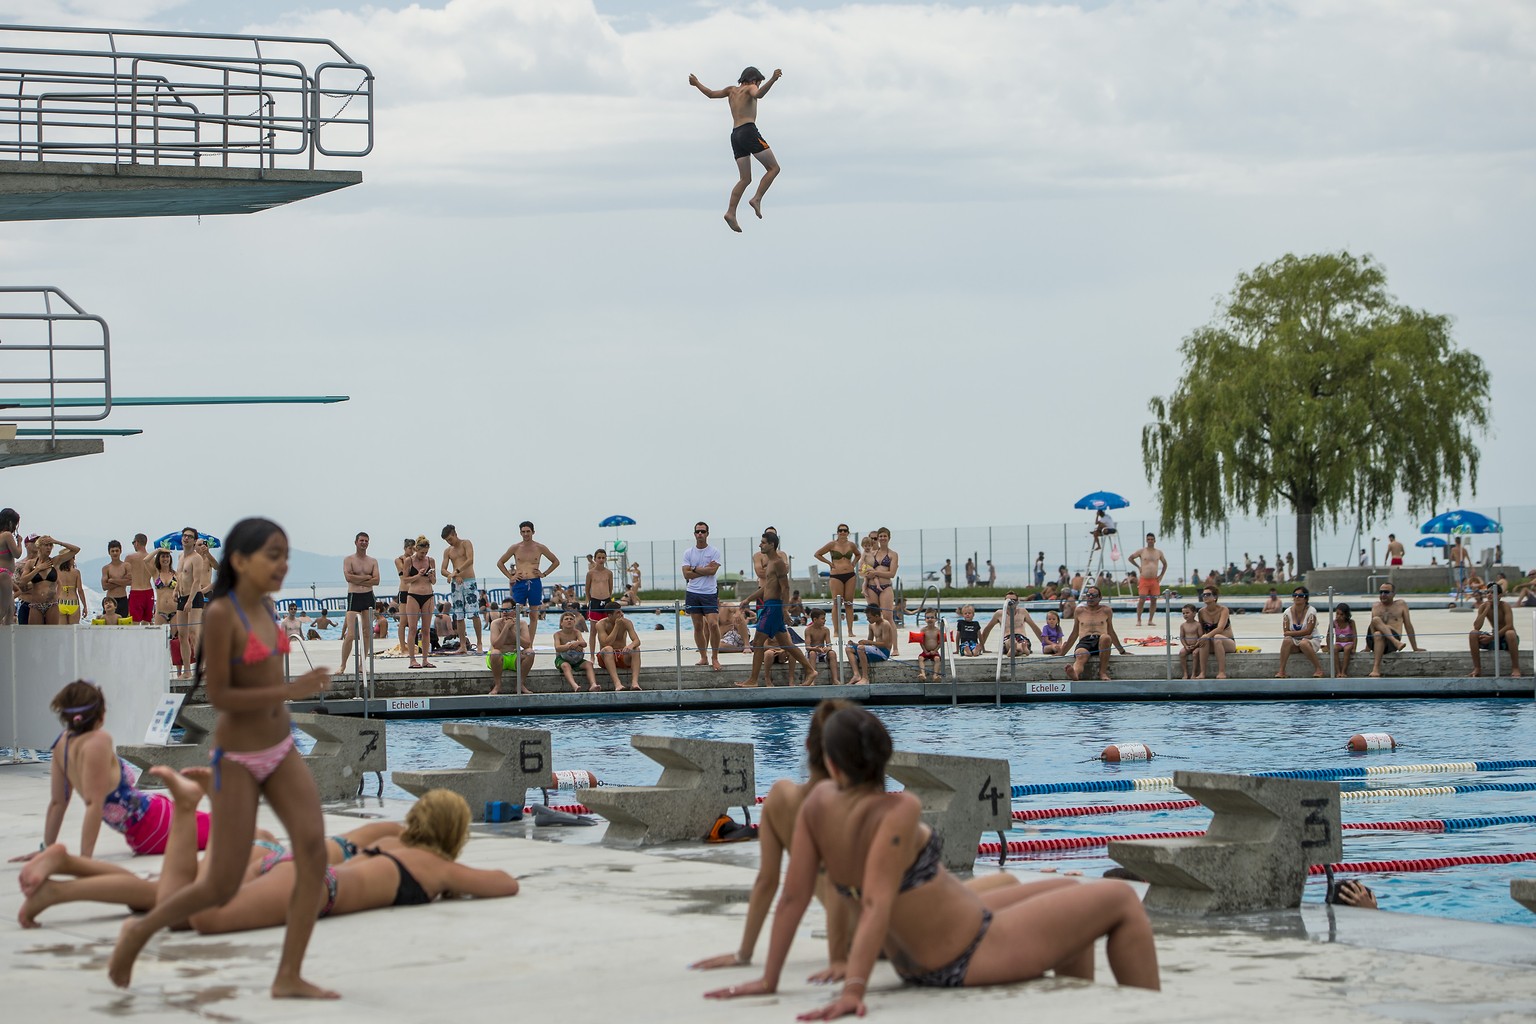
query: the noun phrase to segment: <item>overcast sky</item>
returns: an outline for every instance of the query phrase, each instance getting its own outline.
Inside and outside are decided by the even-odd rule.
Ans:
[[[8,224],[0,236],[0,281],[56,285],[111,323],[117,394],[348,394],[346,405],[278,409],[118,410],[106,425],[145,428],[142,437],[107,440],[107,454],[5,473],[5,495],[29,527],[85,543],[194,523],[216,533],[251,512],[278,518],[301,549],[342,553],[359,527],[381,538],[436,532],[447,521],[497,554],[527,517],[557,551],[596,544],[603,515],[633,515],[636,538],[684,537],[697,516],[736,536],[775,522],[797,553],[813,548],[841,518],[858,528],[1062,522],[1083,492],[1110,487],[1151,515],[1138,443],[1149,397],[1173,390],[1179,340],[1206,321],[1239,272],[1286,254],[1345,249],[1378,257],[1404,303],[1455,317],[1455,336],[1492,370],[1495,410],[1478,493],[1461,499],[1482,506],[1536,504],[1526,416],[1536,379],[1529,348],[1536,134],[1536,7],[1523,0],[1319,0],[981,4],[699,3],[634,0],[484,0],[308,6],[285,1],[3,0],[4,20],[328,36],[377,75],[377,147],[370,157],[328,164],[363,171],[362,186],[254,216]],[[687,87],[689,72],[719,88],[748,64],[785,71],[758,118],[785,170],[742,236],[719,220],[733,176],[727,109]]]

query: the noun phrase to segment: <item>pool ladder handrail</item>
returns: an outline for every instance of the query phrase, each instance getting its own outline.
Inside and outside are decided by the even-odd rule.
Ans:
[[[315,668],[307,652],[303,635],[297,632],[291,632],[287,635],[291,641],[297,641],[300,649],[311,671]],[[329,710],[325,708],[325,695],[323,691],[319,694],[319,704],[318,713],[329,714]],[[291,674],[288,656],[285,655],[284,666],[285,682],[291,682]]]

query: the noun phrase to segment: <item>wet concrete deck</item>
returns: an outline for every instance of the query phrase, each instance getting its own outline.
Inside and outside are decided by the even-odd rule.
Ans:
[[[205,938],[184,933],[161,935],[140,961],[131,990],[121,993],[108,984],[103,967],[124,915],[110,908],[77,903],[48,910],[35,932],[0,923],[0,962],[5,963],[7,1020],[139,1018],[266,1022],[495,1020],[716,1022],[721,1018],[784,1023],[822,1003],[829,993],[801,980],[820,965],[825,946],[812,935],[822,925],[813,907],[796,941],[780,993],[722,1007],[700,998],[706,989],[756,977],[751,969],[695,974],[684,969],[691,959],[736,948],[757,852],[753,846],[671,846],[644,853],[605,849],[598,829],[538,829],[526,822],[480,828],[462,857],[469,864],[508,869],[522,879],[523,892],[509,900],[452,902],[327,919],[317,927],[307,962],[307,975],[344,993],[341,1004],[277,1003],[266,996],[282,935],[279,929]],[[1475,1022],[1527,1024],[1536,1013],[1536,914],[1530,927],[1486,925],[1313,904],[1298,912],[1252,916],[1215,923],[1156,921],[1164,990],[1159,993],[1114,988],[1099,944],[1099,983],[1043,979],[997,988],[945,991],[904,989],[885,963],[876,967],[867,1000],[871,1017],[896,1024],[955,1019],[1102,1020],[1127,1016],[1141,1022]],[[36,846],[47,800],[46,765],[0,766],[0,859]],[[358,814],[400,817],[405,804],[374,801],[327,818],[331,832],[355,826]],[[119,837],[104,830],[98,853],[149,873],[159,858],[130,858]],[[0,863],[0,912],[11,922],[21,902],[14,884],[18,866]],[[73,807],[62,834],[72,842],[80,819]],[[280,831],[264,808],[262,824]]]

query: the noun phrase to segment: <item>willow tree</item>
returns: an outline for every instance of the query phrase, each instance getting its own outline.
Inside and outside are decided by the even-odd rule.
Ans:
[[[1149,402],[1156,421],[1143,428],[1142,445],[1148,480],[1160,491],[1162,529],[1211,530],[1239,513],[1263,516],[1287,507],[1297,516],[1296,555],[1302,572],[1313,567],[1311,532],[1315,515],[1336,526],[1341,517],[1376,521],[1402,502],[1413,515],[1435,507],[1441,496],[1476,486],[1479,457],[1473,436],[1487,431],[1489,376],[1479,356],[1455,347],[1449,317],[1401,306],[1387,291],[1385,272],[1373,258],[1340,254],[1290,255],[1241,275],[1213,321],[1187,336],[1180,347],[1185,368],[1174,395]]]

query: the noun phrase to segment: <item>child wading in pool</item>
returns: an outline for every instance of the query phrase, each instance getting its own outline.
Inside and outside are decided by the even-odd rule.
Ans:
[[[573,612],[566,612],[561,615],[560,626],[554,637],[557,666],[574,693],[580,690],[573,672],[578,667],[584,670],[588,684],[586,690],[594,692],[598,689],[592,663],[586,658],[587,640],[578,625],[580,616]]]
[[[732,189],[724,219],[733,232],[742,231],[737,219],[738,205],[752,179],[751,161],[754,157],[762,163],[765,172],[756,192],[749,204],[758,218],[762,218],[761,203],[764,195],[781,169],[768,143],[759,132],[755,124],[758,99],[766,95],[773,85],[782,75],[782,71],[776,69],[767,81],[757,68],[749,66],[743,70],[736,86],[715,90],[702,85],[695,75],[689,75],[689,83],[710,99],[727,98],[733,122],[731,145],[739,173],[739,179]]]
[[[211,843],[206,873],[142,917],[125,925],[108,965],[109,978],[118,987],[128,986],[137,955],[156,932],[211,907],[222,906],[238,893],[246,872],[260,798],[264,796],[288,832],[295,873],[282,952],[271,992],[274,997],[337,998],[337,994],[303,980],[300,971],[318,908],[326,907],[326,892],[334,899],[334,875],[328,873],[323,817],[314,779],[295,747],[286,702],[324,691],[330,680],[329,670],[316,668],[285,685],[280,657],[289,647],[269,596],[281,588],[288,566],[288,539],[280,527],[269,519],[243,519],[231,529],[207,604],[196,676],[206,680],[209,701],[219,713],[214,730]]]

